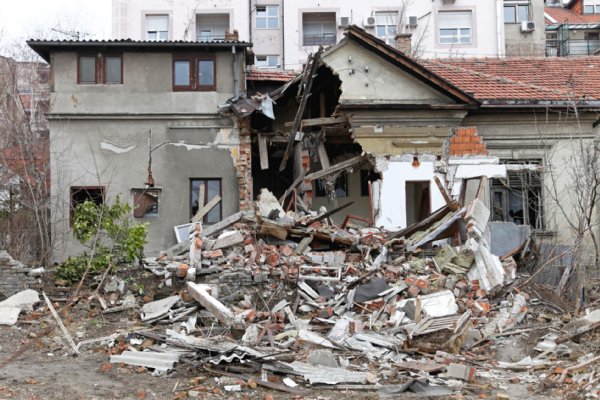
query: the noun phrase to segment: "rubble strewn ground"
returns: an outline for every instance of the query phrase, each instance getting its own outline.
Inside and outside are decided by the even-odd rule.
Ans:
[[[54,301],[52,307],[42,300],[27,311],[32,301],[0,303],[0,310],[17,307],[18,321],[7,321],[1,332],[0,398],[162,398],[297,398],[318,399],[337,398],[342,391],[348,398],[494,398],[529,399],[596,398],[600,393],[597,331],[600,324],[600,309],[576,319],[560,301],[544,294],[549,290],[536,284],[521,285],[528,278],[518,272],[520,250],[505,256],[494,255],[485,234],[490,211],[476,198],[463,208],[454,202],[423,221],[398,233],[360,226],[336,227],[322,214],[298,215],[286,212],[264,191],[253,213],[241,213],[219,229],[193,239],[184,255],[179,251],[144,260],[140,266],[122,266],[106,281],[97,276],[72,300],[69,288],[59,288],[48,276],[45,290]],[[56,317],[49,312],[50,307],[59,310]]]

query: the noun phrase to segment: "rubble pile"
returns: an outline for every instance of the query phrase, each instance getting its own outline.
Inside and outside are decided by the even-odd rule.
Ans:
[[[252,391],[257,385],[301,396],[311,389],[376,390],[380,397],[394,397],[404,392],[443,396],[466,391],[478,392],[480,379],[492,381],[499,399],[512,383],[542,383],[556,387],[567,382],[589,397],[597,397],[600,392],[598,355],[577,341],[600,326],[599,310],[565,325],[563,310],[517,287],[517,260],[527,240],[501,257],[492,253],[488,230],[489,211],[477,197],[463,207],[453,200],[424,220],[399,232],[360,226],[337,227],[328,220],[331,212],[286,213],[271,193],[263,190],[253,213],[242,212],[204,230],[197,222],[190,229],[190,239],[176,253],[143,260],[144,268],[152,273],[166,297],[137,296],[127,292],[119,279],[108,279],[96,296],[106,314],[139,309],[139,321],[146,326],[75,344],[64,330],[64,335],[76,354],[92,341],[108,345],[111,363],[147,369],[158,375],[173,373],[180,368],[193,368],[218,377],[214,382],[205,377],[180,390],[193,398],[208,390],[218,393]],[[507,358],[497,355],[515,339],[529,336],[538,342],[531,357],[518,352]]]

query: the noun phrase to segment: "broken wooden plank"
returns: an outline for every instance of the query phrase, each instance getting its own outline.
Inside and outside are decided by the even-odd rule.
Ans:
[[[438,176],[434,176],[434,180],[445,201],[447,205],[452,211],[456,211],[459,209],[460,205],[456,202],[452,200],[450,196],[447,192]]]
[[[269,163],[267,145],[267,140],[265,135],[259,133],[258,138],[258,143],[260,160],[261,170],[265,170],[269,169]]]
[[[332,210],[327,212],[312,219],[308,221],[306,225],[309,226],[316,222],[324,219],[329,217],[333,215],[341,210],[346,208],[355,203],[353,202],[355,201],[351,201],[341,206],[337,207]]]
[[[235,233],[226,236],[221,238],[218,238],[212,246],[212,250],[215,250],[232,246],[244,242],[244,236],[240,231],[235,231]]]
[[[330,167],[330,163],[329,158],[326,151],[324,143],[321,141],[319,144],[317,149],[322,169],[326,169]]]
[[[362,164],[367,161],[367,157],[363,155],[359,155],[349,159],[333,165],[326,169],[323,169],[310,174],[305,177],[306,180],[313,180],[322,178],[336,173],[344,170],[358,167]]]
[[[279,203],[283,205],[283,204],[285,200],[293,191],[304,179],[306,172],[302,171],[299,176],[295,179],[291,186],[289,187],[279,199]]]
[[[326,117],[316,118],[304,119],[301,121],[301,125],[303,128],[306,127],[320,126],[340,124],[346,122],[346,118],[338,116],[339,117]],[[288,127],[292,127],[295,122],[291,121],[285,123],[284,126]]]
[[[52,315],[57,322],[64,336],[68,343],[71,347],[76,355],[79,355],[80,353],[72,338],[59,316],[54,307],[45,293],[46,292],[42,292],[45,301]]]
[[[287,228],[267,219],[263,219],[261,225],[259,232],[264,235],[270,235],[278,239],[283,240],[287,239],[288,232]]]
[[[245,213],[244,211],[241,211],[228,217],[214,224],[207,226],[209,227],[204,227],[203,232],[203,236],[207,237],[218,232],[239,221],[244,217]]]
[[[300,129],[301,120],[305,110],[308,99],[311,93],[312,84],[316,75],[317,68],[319,64],[320,56],[322,49],[321,47],[311,60],[310,56],[305,69],[305,75],[303,78],[306,82],[295,118],[290,137],[281,163],[279,169],[281,173],[285,168],[292,149],[294,145],[296,134]],[[299,87],[299,90],[302,90],[302,82]]]
[[[312,242],[313,238],[312,236],[306,236],[308,237],[304,237],[296,247],[293,253],[293,254],[298,255],[302,255],[310,243]]]
[[[200,209],[197,212],[192,219],[192,222],[197,222],[201,220],[205,215],[221,201],[221,195],[217,195],[212,199]]]

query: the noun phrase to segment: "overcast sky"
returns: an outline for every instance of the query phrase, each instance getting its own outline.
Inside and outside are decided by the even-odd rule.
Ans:
[[[52,33],[51,28],[69,32],[78,31],[88,35],[84,38],[93,39],[110,38],[111,28],[111,0],[0,0],[0,45],[5,46],[13,40],[23,40],[31,38],[49,38]]]

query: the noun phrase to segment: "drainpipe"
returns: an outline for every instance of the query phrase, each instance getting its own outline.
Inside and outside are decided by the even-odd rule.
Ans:
[[[286,70],[285,57],[285,23],[284,10],[285,10],[284,6],[285,0],[281,0],[281,16],[282,20],[281,24],[282,30],[281,29],[282,45],[282,61],[281,66],[282,64],[282,69]]]
[[[237,57],[236,48],[234,44],[232,47],[232,54],[233,72],[234,94],[234,98],[237,99],[239,98],[240,94],[239,80],[238,71]]]
[[[497,40],[497,46],[498,50],[497,53],[498,57],[505,57],[506,53],[505,48],[505,37],[503,15],[504,11],[503,4],[503,0],[496,0],[496,6]]]
[[[249,21],[248,19],[249,27],[249,42],[252,43],[253,34],[252,15],[252,0],[248,0],[249,14]]]

